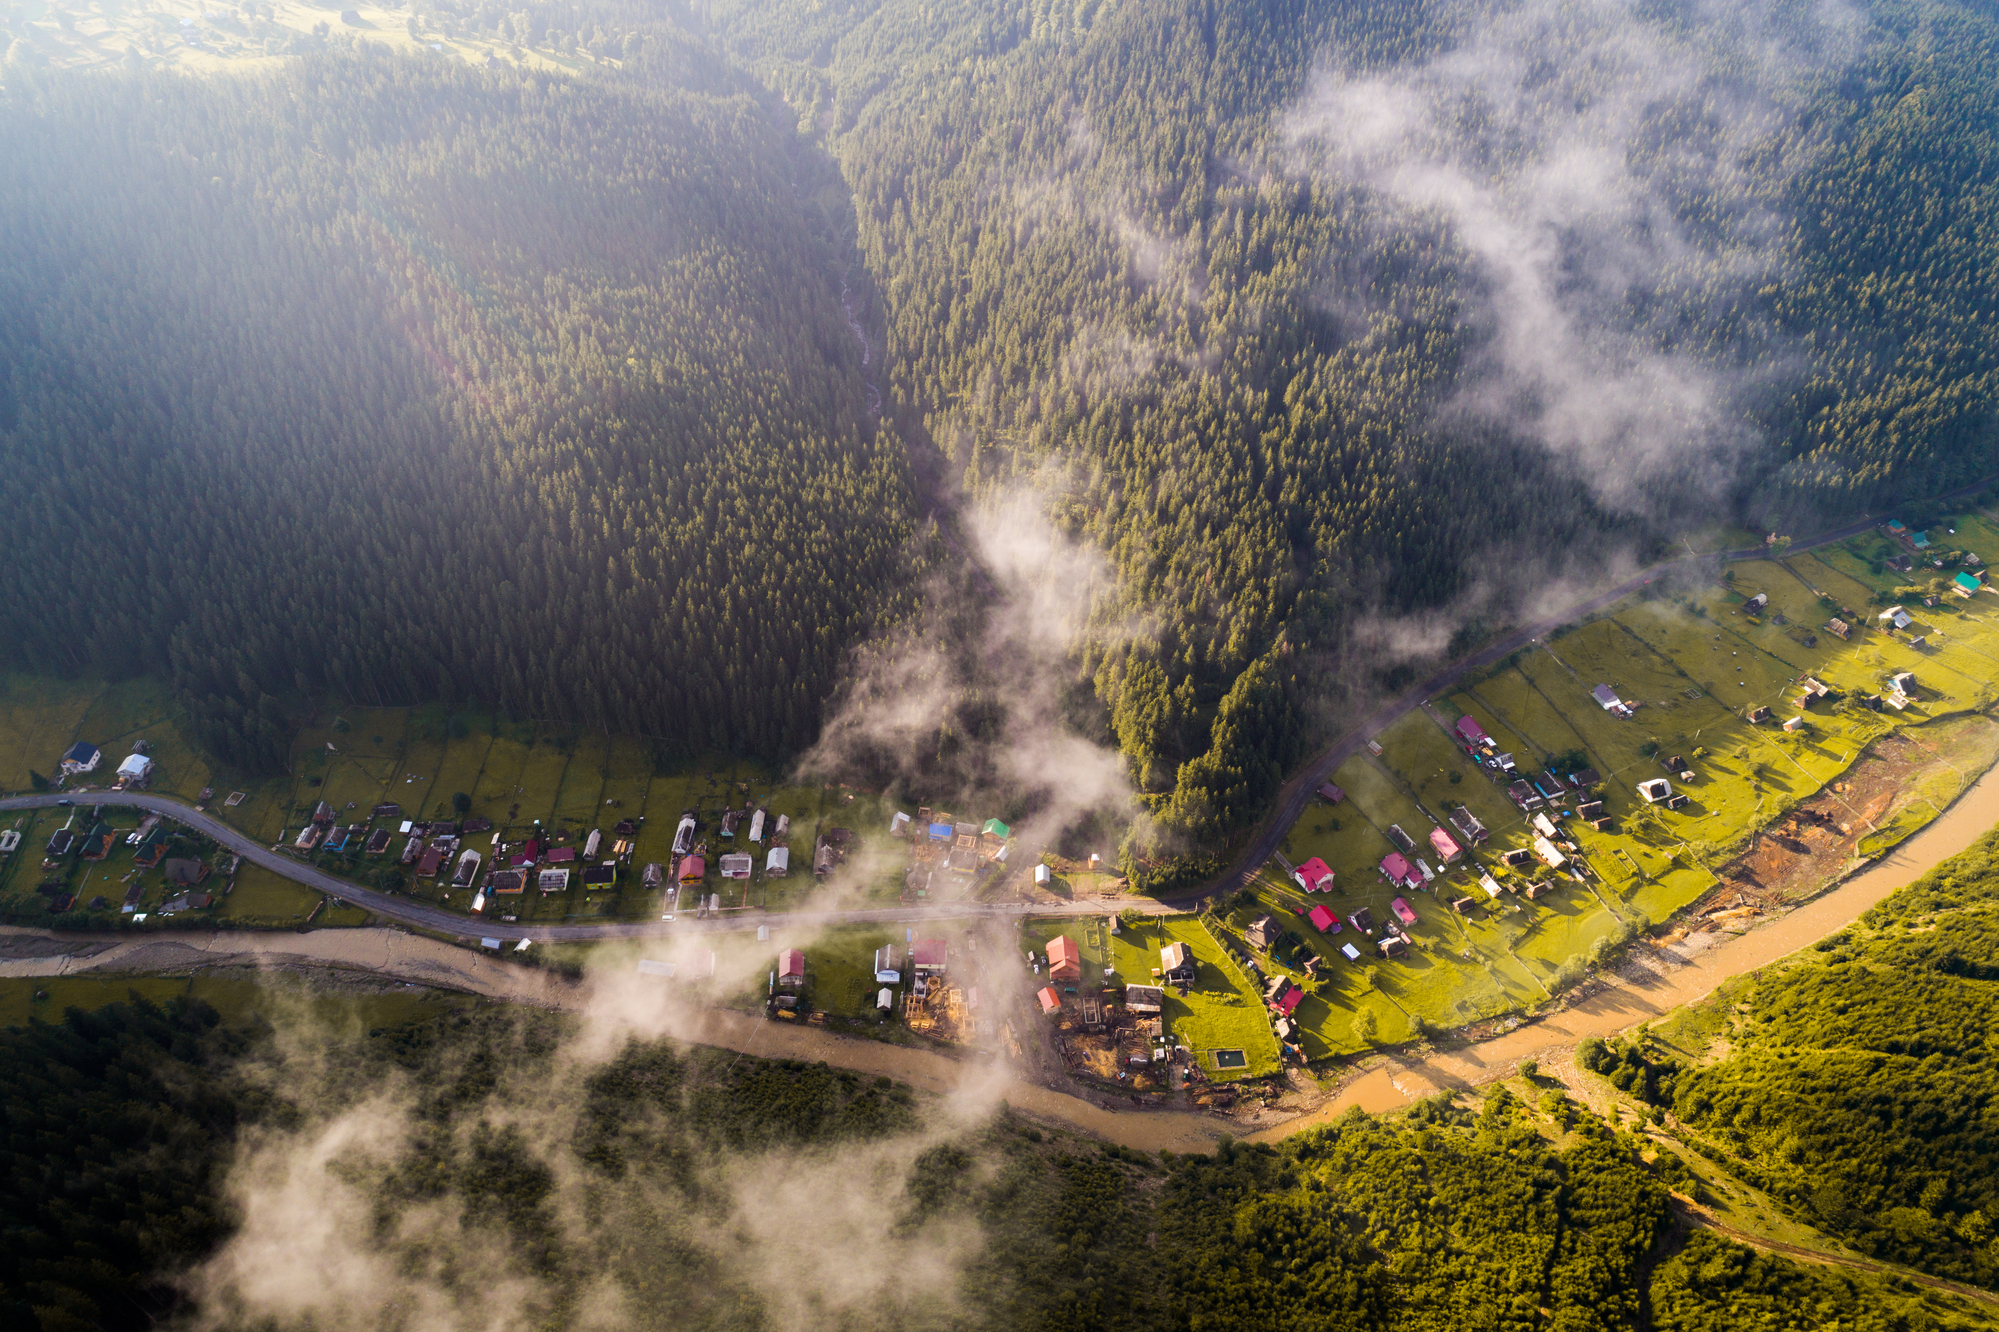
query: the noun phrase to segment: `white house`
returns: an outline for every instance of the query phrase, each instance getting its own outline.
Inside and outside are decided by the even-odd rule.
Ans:
[[[1672,796],[1672,788],[1669,780],[1665,778],[1654,778],[1637,784],[1637,793],[1649,803],[1664,803]]]
[[[96,769],[101,760],[101,752],[97,747],[87,742],[78,741],[64,754],[60,762],[61,771],[66,774],[78,774],[90,772]]]
[[[766,877],[784,877],[788,875],[789,852],[788,847],[780,845],[770,848],[766,861]]]
[[[117,768],[117,776],[123,783],[129,786],[143,783],[149,776],[153,766],[153,760],[146,755],[135,753],[126,758]]]

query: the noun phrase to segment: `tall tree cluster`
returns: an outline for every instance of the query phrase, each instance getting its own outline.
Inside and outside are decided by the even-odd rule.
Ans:
[[[769,755],[805,745],[847,645],[897,606],[911,508],[902,449],[868,417],[858,342],[847,325],[824,219],[801,200],[799,165],[751,92],[574,80],[366,54],[365,48],[245,80],[78,76],[14,81],[1,105],[0,410],[5,599],[22,610],[2,651],[11,665],[118,673],[166,668],[216,750],[250,767],[281,763],[290,734],[287,700],[332,689],[367,703],[460,699]]]

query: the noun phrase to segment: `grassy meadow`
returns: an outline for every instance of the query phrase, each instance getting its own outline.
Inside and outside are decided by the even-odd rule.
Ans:
[[[1378,1040],[1394,1040],[1428,1024],[1450,1026],[1535,1004],[1576,979],[1608,948],[1683,909],[1719,882],[1715,871],[1759,829],[1841,778],[1876,739],[1901,732],[1935,753],[1860,842],[1861,855],[1878,855],[1929,821],[1993,760],[1990,727],[1960,724],[1999,701],[1999,594],[1896,597],[1897,588],[1922,587],[1956,570],[1894,571],[1885,561],[1908,550],[1876,532],[1819,551],[1727,565],[1724,579],[1696,587],[1652,588],[1584,622],[1567,626],[1383,730],[1381,757],[1362,751],[1332,775],[1347,799],[1310,806],[1243,900],[1228,905],[1225,927],[1236,930],[1270,910],[1326,959],[1317,992],[1304,1008],[1308,1055],[1350,1053],[1366,1043],[1352,1033],[1355,1013],[1372,1011]],[[1469,714],[1531,775],[1550,757],[1581,751],[1604,779],[1597,792],[1613,822],[1604,832],[1553,811],[1590,872],[1586,884],[1554,875],[1535,862],[1510,872],[1497,863],[1504,851],[1529,846],[1534,832],[1502,790],[1456,746],[1449,728]],[[1375,866],[1393,847],[1384,829],[1398,823],[1437,870],[1424,840],[1457,804],[1467,805],[1493,834],[1473,860],[1508,886],[1552,880],[1552,891],[1531,902],[1510,892],[1491,902],[1464,862],[1416,894],[1389,888]],[[1385,922],[1391,898],[1404,895],[1418,914],[1409,958],[1348,963],[1335,950],[1353,931],[1322,938],[1302,917],[1319,900],[1345,918],[1364,904]],[[1999,557],[1999,525],[1977,513],[1934,535],[1939,547]],[[1915,673],[1919,697],[1905,711],[1874,711],[1859,703],[1900,670]],[[1316,855],[1336,871],[1336,891],[1314,899],[1297,890],[1284,867]],[[1638,783],[1661,775],[1690,798],[1680,811],[1653,810],[1635,793]],[[1608,684],[1637,711],[1626,720],[1604,711],[1589,696],[1595,684]],[[1876,616],[1898,603],[1916,620],[1908,633],[1883,633]],[[1844,697],[1803,703],[1798,680],[1812,675]],[[1845,642],[1822,627],[1841,612],[1859,626]],[[1683,757],[1695,780],[1666,773],[1663,758]],[[1462,917],[1448,905],[1460,897],[1475,903]],[[1803,729],[1785,733],[1781,721],[1802,716]],[[1746,716],[1763,706],[1772,717],[1752,725]]]

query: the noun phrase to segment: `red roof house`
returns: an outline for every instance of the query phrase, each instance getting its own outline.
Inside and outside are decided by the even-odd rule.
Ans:
[[[1430,844],[1444,863],[1448,865],[1461,856],[1462,848],[1443,828],[1434,828],[1429,837]]]
[[[1404,925],[1414,925],[1417,920],[1416,914],[1403,898],[1398,897],[1391,900],[1391,909]]]
[[[1488,742],[1490,738],[1478,721],[1468,715],[1461,718],[1456,724],[1454,730],[1459,739],[1470,745],[1478,745]]]
[[[1330,891],[1335,874],[1322,859],[1315,857],[1302,862],[1293,872],[1294,880],[1298,882],[1303,890],[1307,892]]]
[[[1407,859],[1397,851],[1383,858],[1379,865],[1382,873],[1395,885],[1413,888],[1420,884],[1421,879]]]
[[[913,969],[920,973],[942,973],[947,969],[948,948],[946,942],[941,940],[921,940],[914,943],[911,954]]]
[[[1305,990],[1294,986],[1286,991],[1269,1005],[1273,1010],[1285,1017],[1289,1017],[1293,1015],[1305,996]]]
[[[1053,1014],[1061,1009],[1061,1000],[1059,994],[1051,985],[1038,991],[1037,996],[1043,1014]]]
[[[1312,909],[1308,917],[1312,925],[1322,933],[1338,933],[1341,926],[1336,916],[1329,909],[1322,905],[1316,905]]]
[[[573,862],[577,854],[574,848],[562,847],[550,851],[546,857],[546,862],[550,864],[563,864]]]
[[[703,857],[690,855],[683,858],[680,864],[678,877],[681,884],[699,884],[705,875],[705,861]]]
[[[1052,939],[1047,946],[1047,954],[1049,965],[1049,980],[1057,982],[1075,982],[1081,979],[1081,956],[1079,946],[1065,934]]]
[[[792,948],[783,950],[779,955],[778,964],[778,985],[795,989],[803,983],[805,975],[805,962],[802,950]]]

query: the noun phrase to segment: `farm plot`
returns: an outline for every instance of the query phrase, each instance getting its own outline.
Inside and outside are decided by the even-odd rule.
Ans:
[[[1109,956],[1119,976],[1128,983],[1151,984],[1164,944],[1176,941],[1187,943],[1197,962],[1197,983],[1185,998],[1168,986],[1161,1009],[1165,1033],[1189,1048],[1213,1081],[1224,1082],[1276,1072],[1280,1066],[1279,1051],[1263,1002],[1199,920],[1172,917],[1161,924],[1151,923],[1124,927],[1107,941]],[[1082,926],[1035,923],[1023,930],[1024,946],[1045,949],[1047,940],[1065,931],[1082,943]],[[1248,1056],[1245,1068],[1217,1070],[1211,1052],[1222,1049],[1241,1049]],[[1093,962],[1085,960],[1086,982],[1092,973]]]
[[[1381,733],[1385,761],[1416,793],[1425,810],[1441,815],[1456,804],[1465,804],[1492,832],[1521,821],[1517,810],[1479,766],[1473,763],[1429,714],[1419,708]],[[1403,826],[1422,844],[1435,821],[1420,829]]]
[[[609,738],[599,732],[587,732],[571,739],[568,746],[568,762],[562,777],[554,812],[556,823],[570,822],[592,827],[601,809],[609,752]]]

